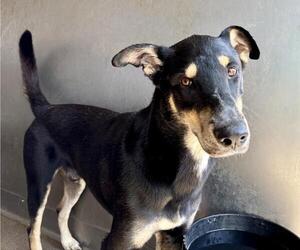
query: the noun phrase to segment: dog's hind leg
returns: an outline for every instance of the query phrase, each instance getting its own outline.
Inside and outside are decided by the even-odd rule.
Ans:
[[[27,192],[30,196],[29,200],[28,198],[28,203],[31,203],[31,207],[28,209],[31,211],[30,214],[31,220],[30,225],[27,230],[28,232],[29,241],[30,249],[33,250],[42,250],[41,239],[40,239],[42,219],[46,204],[48,196],[50,192],[51,186],[51,184],[49,184],[42,190],[34,190],[35,188],[34,187],[30,187],[31,191]],[[36,201],[30,201],[34,197],[35,197]]]
[[[41,239],[40,239],[42,219],[48,196],[50,192],[52,180],[58,169],[55,147],[49,140],[45,144],[46,136],[41,138],[37,133],[41,133],[42,128],[35,129],[31,128],[25,133],[24,148],[24,164],[26,172],[27,184],[27,194],[28,210],[30,218],[30,225],[27,230],[28,234],[29,244],[31,250],[42,250]]]
[[[68,226],[68,222],[69,218],[72,208],[77,202],[79,198],[84,190],[86,185],[85,181],[77,175],[75,171],[70,169],[64,169],[63,173],[64,179],[64,194],[62,199],[57,209],[58,213],[58,223],[61,236],[61,241],[62,245],[65,250],[81,250],[80,244],[71,234]]]

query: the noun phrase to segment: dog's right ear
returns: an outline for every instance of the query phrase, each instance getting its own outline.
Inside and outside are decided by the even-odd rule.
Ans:
[[[151,44],[138,44],[127,47],[114,56],[112,60],[112,65],[116,67],[123,67],[129,64],[133,65],[136,67],[142,66],[145,75],[151,78],[154,74],[160,70],[163,65],[165,56],[166,57],[173,52],[171,48],[158,46]]]
[[[240,57],[242,64],[246,64],[249,58],[255,60],[259,58],[260,54],[259,48],[258,47],[255,41],[249,32],[243,28],[239,26],[230,26],[223,31],[220,36],[223,40],[224,39],[230,43],[232,47],[236,50]]]

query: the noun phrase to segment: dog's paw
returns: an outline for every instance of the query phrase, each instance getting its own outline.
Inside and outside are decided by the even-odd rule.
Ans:
[[[64,249],[65,250],[82,250],[82,249],[78,241],[73,238],[64,238],[66,239],[62,239],[62,245]]]

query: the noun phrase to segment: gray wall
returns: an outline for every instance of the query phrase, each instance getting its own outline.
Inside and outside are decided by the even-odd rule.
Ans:
[[[252,132],[252,143],[249,152],[245,155],[220,161],[210,177],[206,187],[206,197],[200,214],[205,215],[217,212],[239,211],[257,214],[280,223],[300,236],[300,87],[299,62],[300,54],[300,8],[298,0],[273,1],[240,1],[236,0],[220,1],[95,1],[88,0],[73,1],[31,1],[3,0],[1,11],[2,26],[1,35],[1,55],[2,153],[2,208],[22,217],[26,217],[26,189],[22,158],[22,143],[24,133],[34,117],[22,92],[21,76],[18,58],[17,42],[22,32],[26,29],[32,30],[43,91],[51,103],[80,103],[101,106],[119,111],[130,111],[140,109],[149,103],[154,88],[139,69],[132,67],[121,69],[113,68],[110,63],[112,56],[127,45],[140,42],[147,42],[164,45],[170,45],[194,33],[217,35],[227,26],[237,24],[243,26],[253,34],[261,50],[261,60],[249,62],[245,75],[245,112],[248,118]],[[72,226],[77,235],[93,249],[97,249],[103,231],[108,230],[112,219],[96,202],[89,192],[86,192],[73,213]],[[55,207],[61,193],[59,177],[54,188],[55,194],[51,195],[45,222],[47,228],[56,232]]]

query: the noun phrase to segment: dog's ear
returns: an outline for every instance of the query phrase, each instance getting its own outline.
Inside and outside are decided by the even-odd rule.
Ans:
[[[230,43],[230,44],[238,53],[243,64],[247,63],[249,58],[252,59],[258,59],[260,55],[260,52],[258,47],[255,41],[249,32],[243,28],[239,26],[231,26],[227,28],[221,33],[220,37]]]
[[[133,65],[136,67],[142,66],[145,75],[151,78],[156,72],[160,70],[164,63],[164,59],[167,55],[167,54],[171,53],[171,49],[167,47],[163,47],[150,44],[135,44],[137,45],[132,45],[124,49],[114,56],[112,60],[112,65],[116,67],[123,67],[129,64]]]

